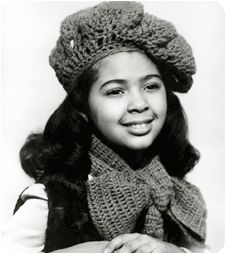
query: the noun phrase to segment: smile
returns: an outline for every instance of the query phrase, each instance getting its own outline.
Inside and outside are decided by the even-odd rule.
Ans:
[[[147,126],[147,123],[142,123],[140,124],[131,124],[130,126],[133,128],[135,128],[139,129],[143,128]]]
[[[144,121],[135,121],[124,124],[123,124],[127,129],[128,133],[136,136],[142,136],[147,134],[151,131],[152,127],[152,124],[151,124],[153,120],[148,120]]]

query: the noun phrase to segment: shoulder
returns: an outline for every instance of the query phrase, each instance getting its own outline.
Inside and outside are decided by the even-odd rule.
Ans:
[[[47,194],[45,190],[45,186],[43,184],[37,183],[38,184],[34,184],[30,186],[23,191],[21,195],[21,199],[24,201],[31,199],[40,199],[45,200],[47,201],[48,199]]]
[[[46,204],[48,199],[45,189],[45,187],[43,184],[37,183],[39,184],[34,184],[28,187],[24,190],[23,191],[20,195],[17,201],[15,206],[13,214],[14,213],[16,213],[19,208],[26,202],[27,203],[31,203],[26,201],[29,201],[38,202],[38,200],[41,201],[41,200],[45,201]]]
[[[20,196],[20,198],[23,202],[16,212],[5,225],[2,231],[2,236],[3,246],[7,251],[38,252],[42,251],[44,247],[45,243],[45,233],[47,228],[48,212],[48,207],[47,196],[45,190],[45,186],[42,184],[34,184],[24,190]]]

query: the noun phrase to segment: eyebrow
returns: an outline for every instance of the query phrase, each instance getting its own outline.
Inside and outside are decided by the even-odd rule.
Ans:
[[[150,74],[140,79],[140,81],[142,81],[143,82],[148,80],[152,78],[159,78],[161,81],[162,79],[161,75],[157,74]]]
[[[107,81],[102,84],[100,88],[101,89],[105,87],[107,85],[111,83],[117,83],[122,85],[126,83],[126,81],[122,79],[113,79],[108,81]]]
[[[103,83],[100,88],[101,89],[107,85],[111,83],[117,83],[122,85],[126,84],[126,80],[120,79],[111,79],[113,80],[109,80]],[[142,82],[144,82],[150,79],[155,78],[160,78],[158,79],[162,80],[162,77],[158,74],[151,74],[147,75],[139,79]]]

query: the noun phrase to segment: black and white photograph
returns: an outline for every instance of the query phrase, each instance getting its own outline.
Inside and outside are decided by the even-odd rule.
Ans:
[[[225,5],[217,1],[8,1],[1,5],[1,54],[1,158],[1,246],[3,253],[36,252],[80,253],[222,253],[225,249],[225,64]]]

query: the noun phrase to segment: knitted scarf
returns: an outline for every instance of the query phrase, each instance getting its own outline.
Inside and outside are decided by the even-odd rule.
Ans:
[[[95,226],[103,239],[109,240],[121,234],[135,232],[138,225],[139,217],[144,215],[144,222],[141,232],[163,240],[167,239],[164,224],[164,219],[165,215],[175,222],[184,234],[188,236],[192,235],[200,241],[204,241],[206,236],[205,234],[206,228],[205,222],[206,218],[206,210],[204,201],[199,190],[187,181],[169,175],[157,157],[153,158],[149,165],[137,170],[132,170],[126,162],[116,153],[94,136],[90,153],[90,157],[92,162],[91,171],[92,178],[87,182],[87,198],[91,217]]]

